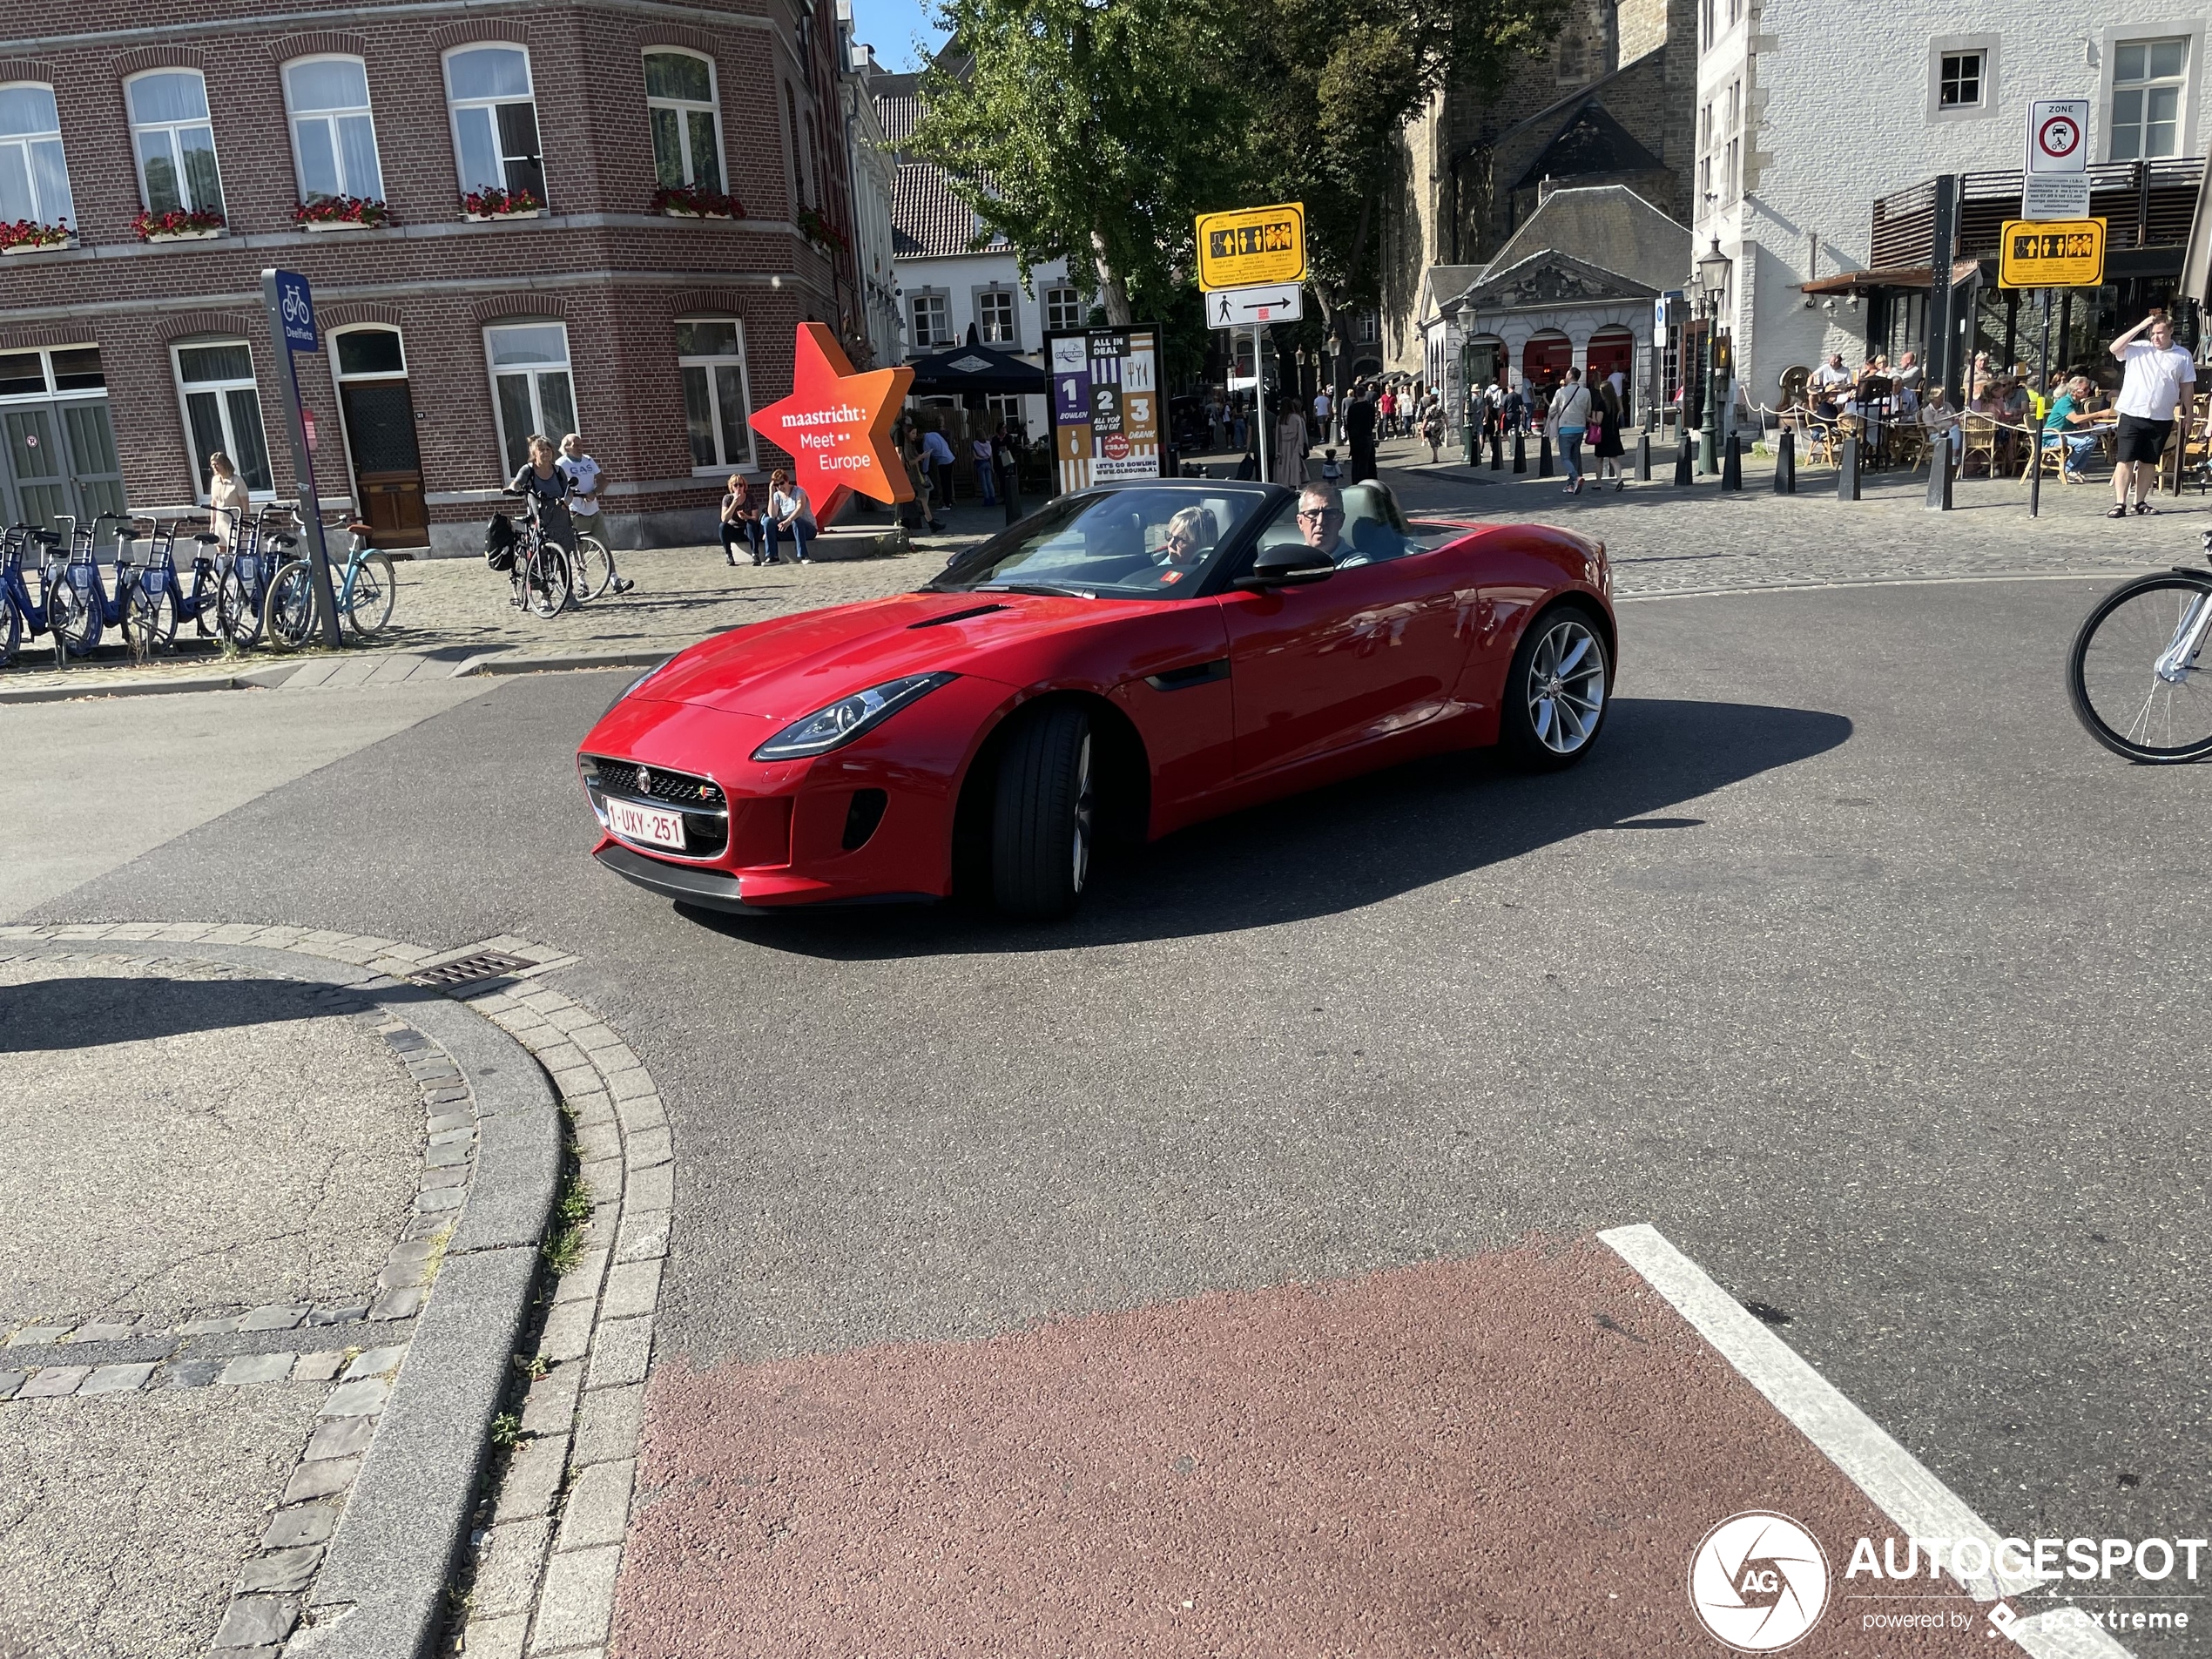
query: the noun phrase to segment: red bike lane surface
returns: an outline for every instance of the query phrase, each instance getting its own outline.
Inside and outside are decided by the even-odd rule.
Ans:
[[[1842,1574],[1856,1539],[1892,1532],[1883,1514],[1609,1250],[1588,1241],[1386,1271],[1356,1279],[1218,1294],[1043,1325],[979,1341],[891,1345],[701,1371],[665,1365],[651,1379],[640,1485],[619,1584],[613,1651],[622,1659],[788,1656],[1507,1656],[1532,1659],[1722,1654],[1696,1622],[1685,1590],[1691,1553],[1716,1523],[1744,1509],[1779,1510],[1820,1539],[1833,1575],[1828,1613],[1794,1654],[1989,1656],[1982,1611],[1947,1580],[1912,1602],[1847,1601]],[[1959,1631],[1863,1631],[1865,1609],[1968,1615]]]

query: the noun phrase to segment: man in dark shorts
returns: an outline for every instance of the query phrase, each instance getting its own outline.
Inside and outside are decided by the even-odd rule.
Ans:
[[[2173,343],[2171,325],[2163,311],[2154,309],[2144,320],[2113,342],[2111,354],[2124,365],[2124,381],[2115,404],[2118,417],[2114,478],[2115,505],[2107,516],[2117,519],[2128,515],[2131,484],[2135,496],[2131,509],[2138,515],[2155,512],[2148,501],[2156,479],[2158,465],[2172,435],[2177,410],[2182,423],[2182,445],[2187,448],[2196,369],[2188,352]],[[2148,341],[2135,338],[2148,329]]]

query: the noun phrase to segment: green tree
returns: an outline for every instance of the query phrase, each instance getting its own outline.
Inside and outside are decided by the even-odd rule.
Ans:
[[[1339,396],[1348,371],[1353,318],[1379,299],[1379,269],[1372,253],[1390,195],[1401,188],[1402,135],[1406,123],[1445,87],[1477,97],[1495,93],[1516,53],[1541,53],[1565,18],[1571,0],[1250,0],[1248,37],[1265,51],[1254,83],[1269,106],[1251,152],[1256,185],[1271,199],[1301,199],[1306,209],[1310,278],[1335,361],[1335,382]]]
[[[1235,48],[1239,16],[1231,9],[1177,0],[948,0],[938,17],[954,41],[919,86],[923,114],[907,151],[943,168],[977,215],[983,236],[1002,232],[1019,258],[1025,281],[1034,266],[1063,257],[1080,283],[1097,294],[1109,324],[1130,323],[1138,305],[1159,315],[1189,284],[1195,213],[1235,201],[1254,104]]]

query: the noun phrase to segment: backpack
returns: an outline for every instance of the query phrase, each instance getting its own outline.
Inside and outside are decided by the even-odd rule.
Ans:
[[[504,512],[496,512],[487,523],[484,539],[485,555],[488,565],[495,571],[509,572],[515,565],[517,539],[511,520]]]

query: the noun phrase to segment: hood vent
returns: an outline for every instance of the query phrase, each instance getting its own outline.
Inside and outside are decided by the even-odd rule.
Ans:
[[[934,627],[979,617],[1009,609],[1002,604],[992,603],[951,612],[909,624],[909,631]]]

